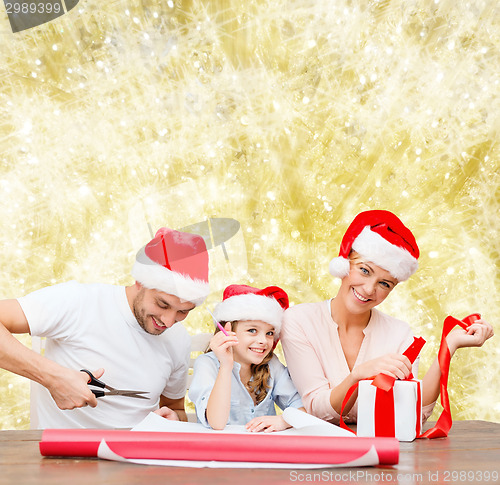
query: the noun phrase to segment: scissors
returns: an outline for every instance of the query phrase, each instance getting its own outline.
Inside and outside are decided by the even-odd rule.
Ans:
[[[81,372],[87,373],[90,379],[87,383],[88,385],[107,390],[108,392],[101,390],[91,388],[91,392],[96,396],[96,398],[115,395],[118,395],[143,399],[149,399],[141,394],[148,394],[148,392],[144,391],[121,390],[115,389],[94,377],[94,376],[90,371],[85,369],[81,369]]]

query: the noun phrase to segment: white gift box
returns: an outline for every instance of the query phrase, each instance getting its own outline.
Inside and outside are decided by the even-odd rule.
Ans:
[[[422,423],[421,380],[396,380],[393,387],[394,397],[394,405],[395,437],[400,441],[412,441],[421,433]],[[359,382],[358,390],[357,433],[358,437],[372,437],[376,436],[376,430],[375,403],[377,395],[377,388],[371,384],[372,380],[363,380]],[[377,419],[387,419],[392,413],[390,408],[387,412],[383,411],[383,416],[377,416]]]

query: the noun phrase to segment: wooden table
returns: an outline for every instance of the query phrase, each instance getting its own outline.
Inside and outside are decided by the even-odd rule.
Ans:
[[[38,445],[42,431],[0,431],[0,484],[25,485],[37,484],[50,485],[90,485],[102,483],[122,485],[187,484],[258,484],[305,483],[408,484],[435,484],[500,483],[500,424],[482,421],[456,421],[448,438],[432,440],[417,440],[411,443],[401,443],[399,465],[392,467],[373,467],[312,470],[208,469],[177,468],[135,465],[94,459],[45,458],[40,455]]]

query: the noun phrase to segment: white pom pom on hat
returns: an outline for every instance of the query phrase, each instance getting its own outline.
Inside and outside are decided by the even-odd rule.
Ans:
[[[359,213],[352,222],[345,233],[340,246],[339,256],[330,261],[329,270],[332,275],[342,278],[348,275],[350,269],[349,254],[352,249],[368,260],[386,270],[399,281],[405,281],[417,270],[418,266],[419,249],[412,233],[401,221],[398,217],[389,211],[381,210],[372,210]]]
[[[197,305],[201,304],[209,294],[208,273],[208,253],[204,239],[200,235],[181,232],[167,228],[160,228],[154,238],[145,246],[138,251],[131,275],[143,286],[150,289],[156,289],[178,297],[183,300],[191,302]]]
[[[275,340],[279,337],[284,310],[288,309],[289,303],[287,292],[276,286],[270,286],[263,289],[260,289],[245,285],[230,285],[224,290],[223,297],[223,301],[216,305],[214,312],[214,317],[220,322],[227,322],[247,320],[259,320],[267,323],[273,326],[275,331]]]

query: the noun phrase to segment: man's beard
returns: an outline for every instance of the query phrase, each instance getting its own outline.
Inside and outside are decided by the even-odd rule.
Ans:
[[[139,325],[144,331],[150,335],[158,336],[162,334],[163,332],[158,333],[149,331],[146,324],[149,318],[145,316],[145,312],[140,310],[144,298],[145,290],[146,289],[142,288],[139,292],[133,302],[133,313]]]

